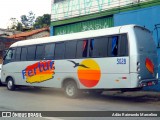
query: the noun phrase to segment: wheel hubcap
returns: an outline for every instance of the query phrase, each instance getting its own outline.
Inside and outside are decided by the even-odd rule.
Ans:
[[[8,88],[11,89],[13,84],[12,81],[8,81]]]
[[[74,86],[70,85],[66,87],[66,91],[69,96],[73,96],[74,94],[74,90],[75,90]]]

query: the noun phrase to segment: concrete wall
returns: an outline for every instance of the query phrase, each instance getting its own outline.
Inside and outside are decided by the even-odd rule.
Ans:
[[[155,25],[160,24],[160,15],[158,11],[160,11],[160,6],[155,6],[153,7],[152,7],[136,10],[125,12],[117,14],[114,15],[114,25],[116,26],[130,24],[137,24],[143,26],[144,26],[149,29],[149,30],[153,32],[153,36],[156,43],[158,46],[158,42],[160,39],[160,28],[158,29],[159,33],[159,38],[157,38],[157,34],[156,32]]]

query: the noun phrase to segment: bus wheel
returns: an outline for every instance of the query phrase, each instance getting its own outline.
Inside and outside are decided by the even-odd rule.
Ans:
[[[3,85],[1,81],[0,82],[0,86],[2,86]]]
[[[7,89],[13,91],[15,90],[15,87],[14,82],[12,78],[8,78],[7,83]]]
[[[67,81],[64,86],[65,94],[68,96],[66,97],[72,98],[76,98],[78,95],[79,91],[75,82],[73,81]]]

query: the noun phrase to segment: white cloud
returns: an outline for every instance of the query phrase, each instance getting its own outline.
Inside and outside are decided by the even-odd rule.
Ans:
[[[51,0],[0,0],[0,28],[6,28],[10,18],[18,18],[16,19],[20,20],[20,16],[23,15],[28,15],[29,10],[30,11],[33,11],[34,14],[36,14],[36,16],[40,16],[46,13],[51,14]]]

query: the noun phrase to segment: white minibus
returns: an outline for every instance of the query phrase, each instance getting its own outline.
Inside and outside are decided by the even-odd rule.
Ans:
[[[6,55],[5,55],[2,67],[1,82],[6,85],[9,90],[14,90],[18,86],[52,87],[57,88],[63,88],[67,96],[73,98],[77,96],[79,92],[85,90],[89,90],[95,93],[99,93],[105,90],[117,90],[126,91],[135,90],[141,88],[145,86],[150,86],[154,85],[158,83],[158,69],[156,45],[155,45],[151,32],[147,29],[143,27],[135,25],[124,25],[126,26],[121,26],[103,29],[89,31],[56,36],[20,41],[15,43],[10,46]]]

